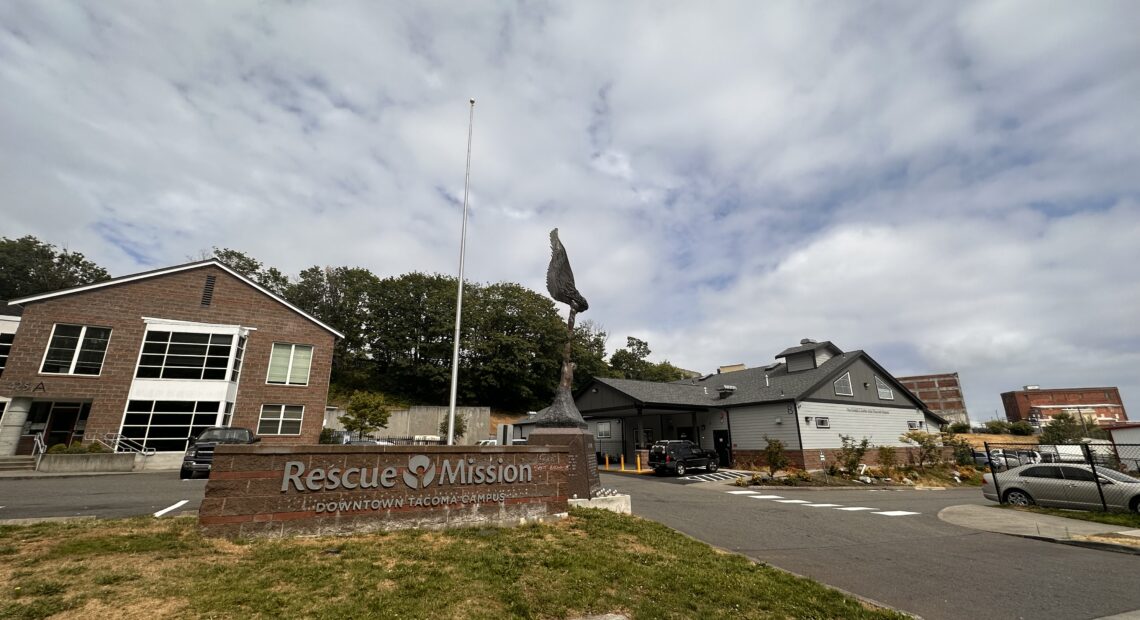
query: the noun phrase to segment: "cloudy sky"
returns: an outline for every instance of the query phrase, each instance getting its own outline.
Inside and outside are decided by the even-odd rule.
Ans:
[[[117,275],[183,262],[214,246],[238,248],[293,275],[310,265],[361,265],[380,275],[457,271],[469,98],[476,98],[466,274],[475,282],[514,281],[543,291],[549,229],[559,226],[592,318],[609,332],[611,351],[632,335],[649,341],[653,358],[707,373],[722,364],[762,365],[803,337],[831,340],[845,350],[864,349],[896,374],[959,371],[973,419],[993,418],[1002,392],[1035,383],[1045,387],[1117,385],[1140,419],[1140,107],[1140,2],[501,2],[426,3],[254,2],[60,2],[0,3],[0,235],[27,235],[83,253]]]

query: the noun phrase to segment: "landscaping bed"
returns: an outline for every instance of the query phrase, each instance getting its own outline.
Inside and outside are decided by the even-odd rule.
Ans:
[[[415,530],[356,536],[234,541],[200,537],[196,520],[143,518],[0,527],[0,618],[300,617],[321,618],[563,618],[618,612],[636,618],[902,618],[896,613],[875,608],[817,583],[716,549],[654,522],[598,510],[573,510],[569,518],[553,523],[512,528],[478,528],[442,531]]]
[[[983,472],[972,466],[937,465],[921,469],[914,467],[895,468],[888,472],[878,468],[868,468],[864,474],[849,474],[844,471],[831,471],[808,472],[796,469],[780,470],[774,476],[768,471],[756,471],[748,476],[738,478],[731,483],[739,487],[755,486],[848,487],[896,487],[900,488],[915,487],[980,487]]]

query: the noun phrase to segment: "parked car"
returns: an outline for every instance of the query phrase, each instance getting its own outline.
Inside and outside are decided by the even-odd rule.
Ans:
[[[497,446],[499,442],[495,439],[483,439],[485,440],[480,440],[476,442],[475,446]]]
[[[1140,512],[1140,480],[1111,469],[1098,468],[1095,477],[1091,467],[1086,465],[1062,463],[1047,463],[1015,467],[996,474],[987,473],[983,475],[982,493],[986,499],[1019,506],[1035,504],[1046,507],[1066,508],[1086,510],[1102,510],[1100,492],[1103,492],[1105,503],[1110,510]],[[1097,475],[1100,481],[1100,491],[1096,485]]]
[[[180,471],[180,479],[189,479],[200,473],[209,474],[211,467],[216,446],[222,444],[251,444],[261,441],[251,429],[236,427],[211,427],[202,431],[197,437],[192,439],[184,455],[184,459]]]
[[[711,473],[717,471],[719,463],[719,456],[713,451],[705,450],[687,440],[662,440],[653,444],[649,452],[649,466],[659,475],[667,472],[671,472],[679,476],[684,475],[689,468],[704,468]]]

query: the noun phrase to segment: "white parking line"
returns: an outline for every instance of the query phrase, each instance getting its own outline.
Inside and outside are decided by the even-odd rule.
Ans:
[[[749,498],[756,499],[782,499],[782,496],[774,495],[754,495]]]
[[[778,500],[773,500],[779,503],[785,503],[804,504],[811,503],[806,500],[794,499],[782,499]]]
[[[876,508],[868,507],[840,507],[836,510],[849,511],[858,511],[877,510]]]
[[[736,495],[747,494],[755,494],[759,492],[754,491],[728,491],[727,493]]]
[[[156,518],[161,517],[165,514],[178,508],[188,503],[188,500],[182,500],[166,508],[153,514]]]
[[[921,514],[917,512],[913,512],[897,510],[895,511],[887,511],[877,512],[871,513],[887,516],[900,516]]]
[[[834,504],[822,503],[818,504],[808,503],[803,506],[812,507],[827,507],[831,508],[840,506],[842,505]]]

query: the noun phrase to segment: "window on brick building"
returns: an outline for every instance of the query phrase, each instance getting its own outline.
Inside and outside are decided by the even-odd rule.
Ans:
[[[240,376],[240,372],[247,339],[245,336],[240,336],[238,340],[234,364],[230,379],[231,382],[237,382]]]
[[[217,401],[165,401],[131,400],[128,404],[121,431],[122,435],[158,451],[185,451],[189,439],[200,434],[204,429],[218,424],[221,403]]]
[[[58,324],[54,328],[41,368],[41,373],[87,375],[96,376],[100,374],[111,332],[111,328]]]
[[[267,379],[267,383],[289,385],[307,385],[313,351],[313,347],[309,345],[274,343],[272,350]]]
[[[300,405],[268,404],[262,406],[257,435],[300,435],[304,407]]]
[[[2,376],[7,361],[9,356],[14,337],[14,334],[10,333],[0,333],[0,376]]]
[[[147,332],[135,376],[141,378],[212,380],[225,380],[230,363],[230,354],[234,336],[225,334],[191,333],[152,330]]]

